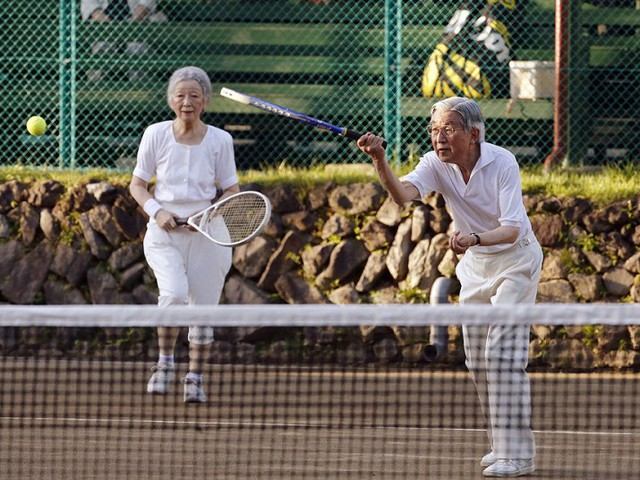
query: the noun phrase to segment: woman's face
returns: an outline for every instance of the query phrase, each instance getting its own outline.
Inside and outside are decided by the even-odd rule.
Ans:
[[[177,119],[187,122],[193,122],[198,120],[206,107],[207,99],[204,95],[203,90],[199,83],[195,80],[185,80],[177,83],[172,93],[169,98],[169,104]]]

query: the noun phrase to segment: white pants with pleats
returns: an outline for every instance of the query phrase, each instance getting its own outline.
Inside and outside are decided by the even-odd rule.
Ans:
[[[226,276],[232,264],[232,248],[217,245],[200,233],[181,228],[169,232],[161,228],[154,222],[149,222],[143,244],[145,256],[156,277],[159,291],[158,305],[162,307],[174,305],[214,305],[219,303]],[[213,342],[213,328],[206,326],[190,327],[188,340],[196,344],[207,344]]]
[[[480,403],[488,428],[488,434],[492,449],[498,458],[523,459],[534,458],[536,453],[535,441],[531,425],[531,398],[529,378],[527,372],[530,325],[510,326],[495,324],[488,317],[486,326],[463,326],[463,335],[466,363],[479,395]],[[461,285],[459,303],[508,304],[535,303],[543,258],[541,247],[531,234],[525,241],[521,241],[505,251],[493,254],[480,254],[467,251],[457,265],[456,273]]]

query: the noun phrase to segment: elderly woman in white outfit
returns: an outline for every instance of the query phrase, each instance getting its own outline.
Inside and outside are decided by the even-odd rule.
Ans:
[[[439,101],[432,108],[430,130],[433,150],[422,157],[415,170],[400,179],[394,174],[386,160],[381,138],[368,133],[358,140],[359,148],[371,157],[383,186],[397,203],[418,199],[431,192],[442,194],[451,212],[456,230],[449,239],[449,245],[456,254],[463,255],[455,270],[461,285],[459,303],[511,304],[535,302],[543,256],[541,248],[535,237],[523,203],[519,170],[515,157],[509,151],[484,141],[485,128],[483,117],[479,107],[473,100],[455,97]],[[488,434],[492,450],[482,458],[483,475],[490,477],[516,477],[534,472],[535,442],[530,424],[531,412],[530,386],[526,368],[528,360],[529,326],[507,326],[494,323],[487,319],[488,325],[479,327],[463,326],[463,334],[466,363],[477,389],[488,427]]]
[[[220,190],[226,196],[239,191],[232,139],[227,132],[204,123],[200,118],[211,96],[211,86],[207,73],[196,67],[185,67],[173,72],[168,85],[168,103],[175,115],[175,119],[150,125],[143,134],[130,186],[130,193],[150,217],[144,241],[145,256],[156,277],[159,291],[158,306],[218,304],[226,277],[231,265],[231,249],[214,244],[202,235],[176,223],[175,217],[186,217],[209,206]],[[201,403],[206,401],[202,377],[213,335],[212,327],[191,327],[189,331],[190,352],[189,371],[183,381],[185,403]],[[174,350],[179,330],[175,328],[158,327],[159,358],[147,387],[149,393],[166,394],[175,378]],[[149,192],[149,183],[156,177],[154,194]]]

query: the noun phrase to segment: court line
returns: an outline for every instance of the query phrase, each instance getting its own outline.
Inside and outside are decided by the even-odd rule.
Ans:
[[[245,428],[249,427],[258,428],[297,428],[346,429],[397,430],[444,432],[486,432],[485,428],[463,428],[394,426],[351,425],[337,426],[320,423],[280,422],[240,422],[218,421],[158,420],[146,420],[127,418],[120,418],[110,419],[91,417],[22,417],[11,416],[7,417],[0,417],[0,421],[10,421],[30,423],[41,422],[47,422],[49,426],[53,426],[57,423],[76,424],[84,423],[89,424],[104,424],[111,423],[130,424],[143,426],[152,425],[203,427],[230,427]],[[600,436],[631,437],[640,435],[640,432],[619,432],[571,430],[534,430],[534,434],[556,434],[590,436]]]

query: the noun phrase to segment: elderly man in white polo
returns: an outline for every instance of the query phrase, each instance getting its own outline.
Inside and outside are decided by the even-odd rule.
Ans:
[[[505,149],[485,141],[485,126],[481,110],[476,102],[466,98],[454,97],[439,101],[432,107],[429,127],[433,149],[422,157],[415,170],[399,179],[387,163],[382,138],[368,133],[358,140],[358,147],[371,157],[382,185],[396,202],[400,204],[423,197],[430,192],[440,192],[447,203],[452,215],[456,230],[449,239],[449,245],[456,254],[462,255],[455,271],[461,286],[459,303],[510,304],[535,302],[543,258],[542,250],[534,234],[523,203],[519,169],[515,156]],[[466,363],[476,387],[487,424],[491,451],[481,459],[484,477],[516,477],[534,473],[535,441],[531,426],[531,400],[529,379],[525,369],[528,361],[529,325],[510,326],[497,324],[488,319],[485,326],[462,326]]]

